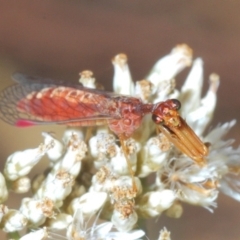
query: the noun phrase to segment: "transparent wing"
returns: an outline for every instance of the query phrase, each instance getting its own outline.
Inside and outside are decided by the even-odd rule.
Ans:
[[[26,75],[17,73],[12,76],[20,84],[16,84],[7,88],[0,93],[0,118],[13,125],[22,126],[26,126],[38,124],[46,124],[53,123],[71,125],[78,125],[85,126],[98,124],[97,125],[102,124],[107,119],[118,118],[119,116],[111,114],[109,111],[109,107],[111,107],[114,102],[109,94],[102,91],[91,90],[80,86],[76,87],[68,87],[71,85],[69,84],[60,85],[64,82],[58,82],[57,84],[48,82],[55,82],[50,79],[43,79],[36,77],[30,77]]]
[[[17,83],[22,85],[37,84],[41,85],[45,84],[47,85],[62,86],[66,86],[77,89],[82,90],[83,90],[97,94],[102,95],[106,97],[112,98],[113,97],[121,97],[124,95],[120,95],[113,92],[109,92],[102,90],[88,88],[84,87],[79,81],[77,84],[65,80],[46,78],[44,78],[36,76],[31,76],[23,73],[17,72],[12,75],[12,79]]]

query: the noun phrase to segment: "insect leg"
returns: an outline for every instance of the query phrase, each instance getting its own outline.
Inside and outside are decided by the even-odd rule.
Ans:
[[[132,179],[132,188],[134,192],[137,192],[137,188],[136,183],[134,179],[134,171],[132,169],[131,162],[130,164],[130,159],[128,158],[127,149],[124,139],[125,138],[121,135],[119,135],[120,144],[121,144],[124,155],[125,158],[127,163],[128,169]]]

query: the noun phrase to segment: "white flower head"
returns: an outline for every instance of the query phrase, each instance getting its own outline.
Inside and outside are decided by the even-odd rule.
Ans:
[[[138,229],[140,218],[153,218],[165,213],[168,217],[180,218],[183,211],[182,202],[201,206],[211,211],[217,206],[216,201],[220,190],[240,202],[240,148],[234,149],[231,145],[234,141],[222,139],[237,121],[233,120],[208,131],[209,124],[213,116],[217,101],[217,95],[220,79],[216,73],[209,76],[209,87],[206,94],[202,98],[202,88],[204,79],[203,68],[203,60],[199,58],[192,60],[192,50],[185,44],[179,44],[168,55],[158,60],[146,77],[135,84],[131,77],[126,54],[118,54],[113,58],[114,74],[113,87],[116,94],[102,93],[104,104],[97,101],[89,109],[92,115],[71,124],[76,126],[85,124],[90,127],[80,129],[68,127],[64,134],[62,141],[57,140],[52,133],[43,133],[44,143],[37,148],[14,153],[7,159],[3,173],[0,177],[1,202],[6,202],[10,189],[18,193],[29,191],[30,185],[35,195],[23,199],[20,211],[9,209],[3,204],[0,209],[1,228],[8,233],[42,225],[42,229],[26,234],[20,240],[58,238],[73,240],[86,239],[93,240],[104,239],[109,240],[138,239],[144,236],[144,231]],[[80,81],[91,93],[88,97],[102,92],[91,88],[100,88],[91,71],[83,71],[80,75]],[[49,167],[31,182],[27,175],[45,154],[49,160]],[[177,73],[192,65],[189,74],[181,89],[176,89]],[[160,233],[159,240],[170,240],[170,233],[164,228]],[[155,181],[146,185],[144,180],[151,175],[155,177]],[[57,230],[67,230],[66,236],[57,236]],[[27,97],[33,97],[35,93],[30,93]],[[0,94],[0,101],[6,102]],[[36,95],[42,97],[42,91]],[[98,126],[106,122],[106,126]],[[78,89],[84,90],[81,85]],[[60,88],[66,90],[67,86]]]

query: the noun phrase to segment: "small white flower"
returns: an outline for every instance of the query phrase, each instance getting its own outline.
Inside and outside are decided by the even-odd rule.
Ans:
[[[47,151],[53,147],[54,142],[52,141],[51,141],[46,144],[41,144],[38,148],[25,150],[26,151],[20,151],[16,152],[10,156],[8,158],[5,165],[4,170],[4,174],[6,178],[12,181],[13,181],[19,178],[27,175],[31,170],[39,161]]]
[[[165,226],[160,232],[158,240],[171,240],[170,235],[171,234],[166,228]]]
[[[137,80],[135,87],[135,91],[134,95],[139,98],[145,103],[149,102],[151,97],[154,93],[154,85],[148,80],[144,80],[146,79],[138,81]]]
[[[93,72],[92,72],[88,70],[84,70],[86,71],[81,71],[83,72],[79,73],[80,77],[79,82],[82,83],[84,87],[91,88],[96,88],[95,78],[93,76]]]
[[[134,140],[130,138],[123,142],[125,146],[121,146],[121,148],[115,148],[116,152],[115,151],[116,155],[112,156],[111,160],[110,161],[110,166],[114,173],[115,173],[118,175],[127,175],[132,173],[136,171],[137,158],[137,154],[139,150],[139,146],[135,140],[134,142]],[[126,160],[127,158],[127,162]]]
[[[19,211],[11,209],[12,210],[8,210],[6,214],[3,217],[0,226],[3,231],[8,232],[12,232],[19,231],[23,230],[26,226],[28,222],[28,220],[25,216],[24,214],[23,214]]]
[[[79,198],[74,199],[70,204],[68,208],[68,211],[72,214],[77,211],[80,210],[84,217],[86,216],[89,217],[96,213],[100,209],[102,208],[107,199],[107,193],[103,192],[89,192],[83,195]]]
[[[82,130],[80,128],[80,130],[78,129],[68,128],[64,131],[63,135],[62,140],[66,147],[68,145],[71,140],[73,136],[73,135],[80,140],[83,140],[84,138],[84,134]]]
[[[44,138],[44,143],[46,144],[51,141],[55,142],[54,143],[52,148],[47,151],[47,155],[50,161],[55,162],[62,156],[63,152],[63,144],[61,142],[54,138],[53,137],[50,133],[44,132],[43,131],[42,135]]]
[[[46,240],[48,237],[48,233],[46,228],[44,226],[44,228],[31,232],[25,235],[18,240],[21,240]]]
[[[191,160],[184,156],[177,159],[173,158],[167,162],[165,166],[159,170],[157,174],[156,183],[160,190],[165,189],[163,188],[169,189],[168,188],[176,192],[176,196],[182,201],[190,203],[190,204],[199,205],[211,210],[211,207],[216,207],[215,201],[218,195],[218,191],[216,189],[216,178],[211,170],[206,167],[202,168],[192,162]]]
[[[138,216],[136,212],[134,211],[132,211],[131,215],[127,216],[129,217],[124,217],[120,211],[114,210],[112,216],[111,220],[114,225],[119,232],[128,232],[132,230],[135,226],[138,220]]]
[[[114,182],[112,187],[116,190],[117,189],[126,193],[127,198],[132,198],[132,196],[127,196],[128,189],[132,189],[133,188],[132,183],[133,185],[133,181],[131,180],[134,180],[136,189],[135,188],[134,194],[136,195],[140,195],[142,192],[142,185],[140,179],[138,177],[134,177],[134,179],[133,179],[129,176],[120,176],[122,177],[118,177]],[[123,196],[122,193],[121,196]]]
[[[91,156],[94,158],[94,165],[96,169],[98,169],[103,166],[106,166],[109,162],[111,158],[117,155],[117,154],[120,150],[116,143],[116,137],[112,134],[105,132],[98,131],[98,133],[94,136],[90,138],[89,143],[89,148]]]
[[[30,178],[26,177],[21,177],[16,180],[11,182],[10,185],[11,190],[15,192],[16,193],[25,193],[29,191],[31,187],[31,182]]]
[[[20,209],[19,209],[22,214],[27,217],[30,226],[35,226],[33,227],[39,226],[45,222],[47,217],[52,217],[54,216],[54,212],[53,210],[54,206],[52,201],[49,199],[37,200],[29,198],[24,198],[22,201]]]
[[[175,201],[172,206],[165,211],[165,215],[172,218],[180,218],[182,216],[183,212],[183,207],[181,203],[177,201],[177,202]]]
[[[146,79],[150,80],[155,86],[158,86],[162,81],[169,80],[173,78],[181,71],[186,67],[191,65],[192,61],[192,49],[187,46],[186,44],[180,44],[175,47],[171,52],[171,53],[162,58],[156,62]]]
[[[119,93],[117,94],[129,95],[133,94],[134,85],[132,80],[131,76],[127,62],[127,56],[124,54],[119,54],[115,56],[112,61],[114,68],[113,86],[114,92]]]
[[[213,143],[210,147],[209,160],[209,166],[212,170],[218,177],[219,181],[219,185],[220,191],[240,202],[240,190],[239,186],[240,182],[239,175],[240,157],[240,148],[233,149],[231,145],[234,140],[231,139],[224,142],[223,138],[231,128],[235,125],[236,121],[234,120],[232,121],[218,126],[209,133],[205,138],[206,141],[210,141]]]
[[[210,81],[209,88],[205,96],[201,99],[200,104],[196,109],[189,113],[185,115],[188,123],[194,130],[197,135],[202,135],[206,128],[209,124],[213,117],[213,116],[217,101],[217,92],[219,84],[219,76],[215,74],[211,74],[210,77]],[[186,111],[184,107],[184,111]]]
[[[73,216],[69,214],[63,213],[59,213],[55,215],[54,218],[48,218],[46,222],[46,226],[51,229],[62,230],[68,229],[67,228],[71,223],[73,219]]]
[[[35,196],[40,199],[43,198],[48,198],[55,202],[55,206],[58,207],[62,206],[63,202],[63,201],[70,193],[74,184],[74,177],[67,172],[65,171],[60,171],[53,175],[49,174],[47,179],[46,180],[38,190]]]
[[[114,181],[116,180],[116,176],[113,175],[112,172],[111,168],[110,168],[107,166],[103,167],[101,167],[97,173],[92,177],[92,184],[89,190],[89,192],[95,191],[98,192],[110,192],[113,187]]]
[[[7,188],[5,179],[1,172],[0,173],[0,194],[1,192],[0,197],[0,203],[2,203],[6,201],[8,197],[8,190]]]
[[[163,134],[159,134],[157,137],[153,137],[148,140],[146,144],[142,147],[140,154],[140,164],[141,168],[138,172],[139,177],[144,177],[148,176],[151,172],[155,172],[164,164],[166,159],[167,159],[170,152],[171,145],[169,141]]]
[[[81,168],[81,161],[85,156],[87,149],[87,147],[85,143],[79,138],[78,134],[77,134],[73,132],[71,138],[69,139],[68,146],[67,150],[63,157],[54,167],[55,170],[68,171],[68,173],[75,177],[78,175]]]
[[[142,216],[146,217],[146,218],[159,216],[161,213],[171,207],[176,197],[175,193],[171,190],[161,190],[163,191],[148,192],[142,196],[142,197],[139,204],[139,212],[140,212]]]
[[[199,108],[202,89],[203,81],[203,63],[202,59],[198,58],[199,59],[194,60],[191,70],[186,79],[181,89],[181,94],[180,92],[179,100],[184,103],[183,107],[182,107],[181,111],[184,116],[186,116],[191,112],[197,108]]]

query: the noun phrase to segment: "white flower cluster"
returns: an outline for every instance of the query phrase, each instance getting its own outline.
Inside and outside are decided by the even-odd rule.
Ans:
[[[123,147],[106,126],[86,129],[78,129],[68,128],[63,137],[63,141],[58,141],[51,133],[43,133],[44,143],[37,148],[14,153],[7,159],[3,173],[0,173],[0,200],[2,204],[0,210],[0,226],[2,230],[8,233],[20,231],[26,228],[35,230],[23,236],[21,240],[33,239],[38,240],[63,238],[55,231],[66,230],[65,238],[69,240],[90,239],[139,239],[145,235],[144,231],[137,229],[139,219],[156,217],[164,213],[170,217],[179,218],[183,211],[181,202],[186,202],[190,204],[199,205],[210,210],[215,206],[219,190],[240,201],[239,179],[237,177],[240,167],[240,149],[231,148],[232,140],[223,140],[224,136],[235,123],[234,121],[220,125],[205,135],[205,130],[212,119],[217,99],[216,95],[219,84],[219,78],[216,74],[212,74],[209,79],[209,88],[205,96],[201,99],[203,80],[203,61],[199,58],[192,62],[192,51],[187,45],[183,44],[175,47],[169,54],[158,61],[144,80],[133,83],[127,62],[127,56],[123,54],[116,55],[113,60],[114,70],[114,91],[118,94],[130,95],[141,99],[143,103],[154,103],[176,98],[180,100],[182,105],[180,114],[205,144],[208,148],[208,154],[205,158],[206,163],[202,165],[198,164],[175,147],[163,133],[157,132],[150,116],[145,116],[141,126],[132,137],[126,140]],[[31,188],[34,195],[30,198],[23,198],[19,210],[9,209],[3,204],[7,199],[10,190],[19,193],[27,192]],[[30,171],[41,159],[45,154],[49,160],[49,170],[39,174],[32,182],[27,176]],[[180,91],[176,89],[175,78],[177,74],[185,68],[192,65],[191,70]],[[80,82],[87,87],[93,88],[98,87],[90,71],[84,71],[81,75]],[[144,179],[155,172],[155,181],[148,186],[143,185]],[[160,233],[159,239],[170,239],[170,233],[164,228]],[[129,167],[134,174],[134,178],[129,172]]]

